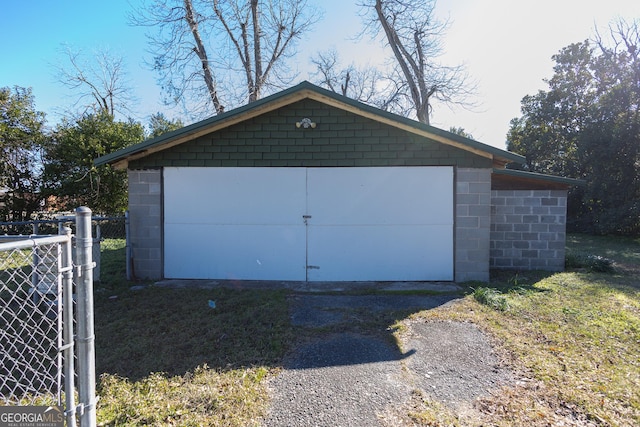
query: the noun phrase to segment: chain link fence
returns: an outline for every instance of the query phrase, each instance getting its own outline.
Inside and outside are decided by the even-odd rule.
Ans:
[[[70,227],[75,233],[75,216],[71,214],[59,214],[50,219],[45,219],[17,222],[0,222],[0,235],[20,235],[24,236],[37,235],[48,235],[57,234],[61,225]],[[98,239],[125,239],[126,233],[125,216],[115,216],[113,217],[92,217],[93,236]]]
[[[0,345],[2,352],[0,367],[0,381],[3,399],[8,404],[37,404],[42,398],[43,392],[55,397],[58,404],[62,399],[62,372],[59,348],[63,346],[62,282],[59,270],[72,267],[58,264],[58,259],[71,243],[67,235],[54,238],[38,238],[8,242],[6,238],[0,239],[0,244],[3,249],[0,253],[0,296],[2,303],[0,314]]]
[[[70,227],[75,234],[75,216],[67,213],[54,215],[51,219],[44,219],[16,222],[0,222],[0,235],[13,236],[24,236],[47,235],[57,234],[61,227]],[[128,242],[127,235],[127,221],[126,216],[103,217],[91,217],[92,235],[94,236],[93,255],[93,260],[96,264],[94,271],[94,280],[98,283],[101,279],[101,242],[107,239],[118,239]],[[129,264],[129,260],[127,263],[127,279],[130,279]],[[127,260],[131,256],[127,255]]]
[[[72,228],[59,225],[60,230],[58,235],[0,236],[0,405],[55,405],[64,407],[68,426],[75,426],[77,418],[82,426],[95,426],[95,366],[93,344],[93,275],[91,221],[90,210],[79,207],[77,220],[73,224],[77,236],[72,236]],[[79,404],[75,404],[76,394]]]

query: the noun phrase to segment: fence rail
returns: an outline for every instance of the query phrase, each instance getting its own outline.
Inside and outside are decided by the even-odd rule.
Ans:
[[[20,235],[24,236],[35,235],[49,235],[58,233],[60,226],[69,226],[75,231],[75,215],[60,215],[50,219],[45,219],[15,222],[0,222],[0,235]],[[112,217],[101,217],[92,217],[93,236],[97,238],[125,238],[126,234],[124,216]]]
[[[42,236],[0,236],[0,385],[1,403],[5,405],[56,405],[64,407],[68,426],[75,426],[78,419],[81,426],[95,426],[95,363],[93,336],[93,305],[92,276],[94,265],[92,259],[91,211],[86,208],[78,208],[75,221],[76,234],[74,238],[71,227],[61,227],[58,235]],[[78,402],[76,404],[76,377]]]

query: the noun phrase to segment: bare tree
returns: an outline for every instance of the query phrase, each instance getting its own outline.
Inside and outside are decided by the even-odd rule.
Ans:
[[[365,29],[374,37],[378,37],[381,31],[384,35],[385,44],[391,49],[394,59],[394,74],[388,77],[398,85],[398,94],[395,107],[406,110],[410,108],[420,122],[428,124],[433,106],[433,101],[437,100],[449,104],[467,104],[466,100],[473,90],[463,66],[446,66],[439,63],[438,59],[443,53],[442,40],[449,23],[440,21],[434,15],[435,0],[368,0],[360,4],[365,9]]]
[[[199,25],[202,17],[194,12],[193,5],[191,0],[184,0],[184,19],[187,23],[195,44],[193,51],[199,59],[202,69],[204,82],[216,112],[217,113],[223,112],[224,108],[219,99],[213,73],[209,61],[204,43],[200,34]]]
[[[373,65],[357,66],[352,63],[345,67],[340,62],[339,56],[335,48],[325,52],[320,52],[310,59],[316,70],[311,73],[314,83],[335,92],[386,111],[390,111],[408,117],[411,113],[411,108],[404,102],[402,89],[406,87],[404,79],[393,72],[386,74]]]
[[[380,105],[380,100],[379,95],[380,91],[380,87],[386,84],[381,74],[374,66],[356,67],[353,63],[343,68],[340,63],[338,52],[334,49],[326,51],[317,53],[311,60],[316,69],[312,74],[315,83],[341,95],[349,97],[365,103]]]
[[[236,104],[255,101],[260,98],[267,88],[289,84],[292,78],[284,60],[296,53],[295,42],[317,21],[319,14],[305,0],[150,0],[130,16],[132,24],[152,27],[156,32],[148,34],[153,61],[152,66],[159,74],[160,82],[168,103],[189,103],[191,109],[205,110],[213,108],[216,113],[224,111],[224,103]]]
[[[132,114],[131,105],[136,102],[131,86],[127,80],[123,58],[104,49],[98,51],[93,55],[89,55],[65,45],[63,53],[66,58],[65,64],[55,66],[57,80],[63,85],[72,91],[76,99],[74,103],[75,115],[82,115],[88,112],[103,113],[113,116],[117,113],[127,117]]]
[[[608,41],[604,38],[596,27],[594,41],[602,54],[604,60],[611,62],[628,65],[627,70],[631,70],[625,76],[626,80],[631,82],[630,87],[638,90],[633,91],[637,97],[640,97],[640,19],[636,19],[629,21],[619,18],[608,25],[609,32]],[[635,106],[636,118],[640,117],[640,103],[633,103]],[[615,76],[614,81],[621,78],[619,76]]]

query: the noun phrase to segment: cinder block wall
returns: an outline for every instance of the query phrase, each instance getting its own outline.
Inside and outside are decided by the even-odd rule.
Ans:
[[[491,195],[491,220],[490,263],[492,268],[505,269],[563,271],[564,266],[566,231],[566,212],[567,190],[492,190]]]
[[[132,267],[132,272],[135,278],[142,279],[159,279],[163,276],[162,264],[162,174],[160,169],[150,169],[146,170],[128,170],[129,196],[130,240],[133,260]]]
[[[491,196],[491,169],[457,168],[456,176],[455,247],[455,282],[461,282],[473,280],[484,281],[489,281],[489,258],[490,254],[489,245],[491,214],[490,202]]]

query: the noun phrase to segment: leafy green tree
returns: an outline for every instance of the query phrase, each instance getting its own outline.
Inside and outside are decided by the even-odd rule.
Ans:
[[[89,114],[73,122],[65,122],[58,126],[53,134],[45,155],[44,178],[46,193],[57,196],[63,209],[72,209],[81,205],[89,206],[94,212],[104,214],[115,214],[124,212],[127,205],[127,192],[126,171],[116,170],[109,165],[97,167],[92,164],[95,158],[144,140],[144,129],[142,125],[133,121],[123,122],[115,121],[110,114]]]
[[[0,186],[6,194],[2,201],[0,209],[0,219],[5,220],[11,220],[18,221],[30,218],[33,212],[39,210],[42,199],[39,194],[41,161],[40,156],[42,145],[44,138],[43,131],[45,120],[44,113],[36,111],[34,104],[34,98],[30,88],[17,87],[11,88],[5,87],[0,89]]]
[[[472,134],[466,131],[463,127],[458,127],[452,126],[449,128],[449,132],[470,139],[475,139]]]
[[[599,89],[590,122],[585,128],[580,148],[581,156],[584,160],[584,175],[590,178],[583,197],[584,202],[580,216],[588,221],[596,233],[610,233],[640,234],[640,33],[639,29],[640,21],[630,24],[620,20],[611,31],[613,43],[607,46],[600,37],[596,41],[600,54],[594,62],[593,69],[599,83]]]
[[[548,81],[549,91],[540,91],[535,95],[526,95],[521,102],[521,109],[523,116],[512,120],[508,136],[508,149],[523,155],[527,158],[527,169],[537,172],[576,177],[580,174],[578,163],[578,138],[589,120],[590,108],[596,95],[597,89],[591,66],[593,59],[593,50],[587,41],[568,46],[552,57],[556,63],[553,77]]]
[[[512,120],[508,136],[508,149],[527,157],[526,169],[536,172],[548,173],[585,179],[587,186],[570,190],[569,225],[580,231],[598,233],[640,234],[640,93],[640,35],[637,22],[630,24],[620,20],[616,26],[610,28],[611,42],[607,43],[599,37],[595,42],[587,41],[570,45],[553,57],[556,63],[553,77],[548,81],[549,89],[522,99],[522,116]]]
[[[150,133],[149,134],[149,138],[154,138],[159,136],[165,133],[179,129],[185,126],[180,119],[176,119],[172,120],[166,118],[163,113],[159,112],[151,116],[149,126]]]

